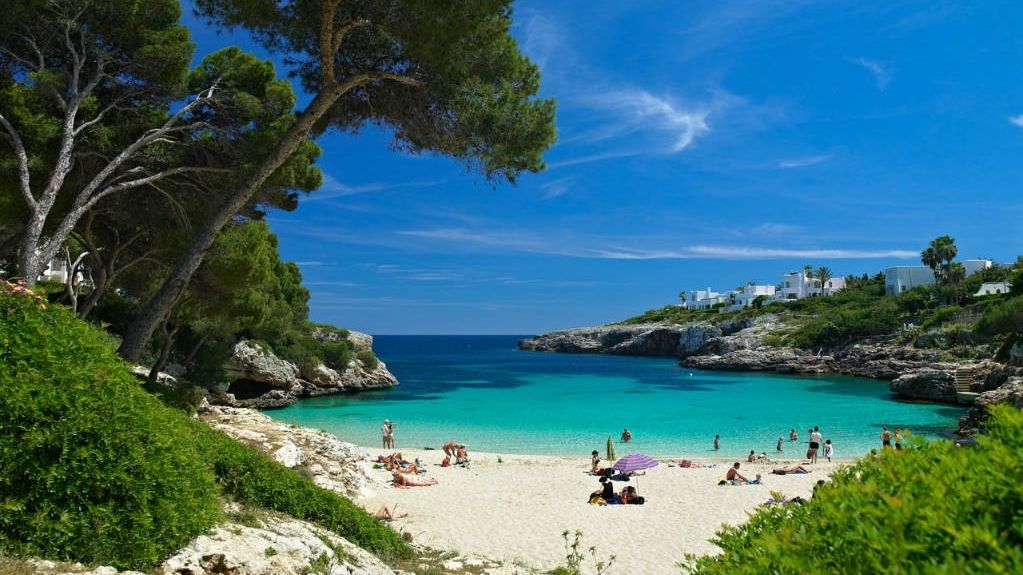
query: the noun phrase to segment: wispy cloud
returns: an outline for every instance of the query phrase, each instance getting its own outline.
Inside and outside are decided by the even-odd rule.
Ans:
[[[858,65],[866,69],[874,78],[878,90],[884,91],[892,78],[893,70],[890,64],[885,63],[861,57],[847,58],[850,62]]]
[[[826,155],[820,155],[782,160],[777,163],[777,168],[782,169],[790,169],[811,166],[825,162],[833,158],[833,154],[828,154]]]
[[[762,236],[779,236],[801,232],[802,228],[798,226],[778,223],[767,222],[754,227],[750,231],[753,235]]]
[[[826,259],[917,258],[919,253],[913,250],[888,249],[800,248],[730,245],[697,245],[672,248],[643,248],[623,247],[599,238],[543,237],[539,234],[531,232],[487,231],[442,228],[425,230],[408,230],[397,233],[407,236],[468,246],[477,249],[481,247],[511,251],[589,259],[633,260],[698,259],[745,260],[762,259],[784,259],[793,258],[822,260]],[[758,227],[761,231],[779,233],[798,230],[798,228],[781,224],[764,224]],[[665,241],[653,239],[650,243],[663,243]]]
[[[618,152],[604,152],[576,157],[548,163],[548,169],[552,169],[565,167],[582,164],[638,155],[641,152],[635,151],[620,151]]]
[[[1008,119],[1010,123],[1018,127],[1023,128],[1023,114],[1019,114],[1021,115],[1013,116]]]
[[[670,250],[613,249],[596,251],[594,257],[604,259],[643,260],[668,259],[716,259],[735,260],[803,258],[808,259],[857,259],[890,257],[903,259],[918,257],[918,252],[906,250],[866,250],[844,249],[797,249],[743,246],[712,246],[700,245]]]
[[[575,180],[574,176],[573,177],[561,178],[544,183],[540,186],[543,191],[543,198],[546,200],[557,198],[567,193],[570,189]]]
[[[601,127],[584,134],[580,139],[590,144],[634,134],[656,134],[660,138],[659,146],[664,153],[678,153],[690,146],[696,138],[710,132],[707,119],[716,104],[712,103],[686,105],[672,101],[668,98],[656,96],[642,89],[613,90],[587,99],[585,103],[611,117]]]
[[[414,188],[436,186],[447,182],[445,180],[426,180],[392,183],[377,182],[354,185],[344,183],[330,174],[324,174],[322,184],[318,190],[311,194],[305,202],[321,201],[341,197],[398,188]]]

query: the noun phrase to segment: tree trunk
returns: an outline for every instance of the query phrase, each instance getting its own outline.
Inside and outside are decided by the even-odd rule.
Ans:
[[[163,370],[167,363],[169,358],[170,351],[173,345],[179,326],[175,326],[172,330],[167,330],[167,323],[165,320],[161,325],[164,338],[158,359],[151,368],[148,378],[150,382],[156,382],[159,372]]]
[[[40,249],[39,242],[45,222],[45,218],[34,215],[25,231],[18,262],[18,272],[25,282],[26,286],[30,288],[35,286],[39,277],[46,266],[44,261],[40,256]]]
[[[223,226],[248,203],[254,194],[279,167],[285,163],[307,138],[315,124],[344,92],[336,89],[325,89],[318,94],[261,164],[211,217],[194,237],[186,252],[177,263],[159,290],[143,307],[127,331],[118,352],[127,361],[136,362],[159,323],[168,313],[181,295]]]

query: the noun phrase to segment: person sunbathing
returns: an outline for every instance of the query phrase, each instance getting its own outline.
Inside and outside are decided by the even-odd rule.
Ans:
[[[403,518],[408,516],[407,512],[396,514],[390,509],[386,505],[382,505],[378,510],[373,513],[373,516],[376,518],[387,521],[392,521],[399,518]]]
[[[437,484],[437,480],[434,478],[419,477],[415,475],[405,474],[396,470],[392,472],[393,481],[395,485],[404,486],[428,486]]]
[[[623,504],[642,504],[645,502],[645,498],[638,496],[635,486],[627,486],[622,491],[620,495],[620,502]]]
[[[465,445],[459,445],[459,446],[456,452],[456,464],[467,464],[470,460]]]
[[[783,475],[790,474],[806,474],[811,472],[807,469],[800,465],[793,465],[795,466],[788,467],[776,468],[772,470],[773,474]]]

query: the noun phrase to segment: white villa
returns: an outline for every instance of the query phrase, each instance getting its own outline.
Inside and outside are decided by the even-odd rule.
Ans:
[[[884,269],[885,281],[885,290],[887,295],[894,295],[908,291],[915,287],[933,285],[935,281],[934,270],[926,266],[897,266]],[[993,265],[991,260],[983,259],[973,259],[960,262],[963,266],[966,277],[989,268]]]
[[[784,274],[781,278],[779,290],[779,295],[772,301],[787,300],[797,300],[822,294],[822,288],[820,279],[807,276],[804,271],[795,271]],[[823,295],[831,295],[845,288],[846,284],[844,277],[835,277],[830,279],[823,285]]]
[[[821,295],[822,290],[820,279],[809,277],[802,271],[784,273],[778,285],[759,284],[751,283],[726,293],[715,292],[711,288],[688,291],[682,307],[694,310],[705,310],[720,304],[727,305],[727,310],[732,311],[752,306],[754,301],[763,296],[768,302],[789,301]],[[845,288],[845,278],[837,277],[824,282],[823,295],[830,295]]]
[[[999,282],[987,282],[983,283],[974,295],[976,297],[988,295],[1001,294],[1008,293],[1012,286],[1012,282],[1003,281]]]

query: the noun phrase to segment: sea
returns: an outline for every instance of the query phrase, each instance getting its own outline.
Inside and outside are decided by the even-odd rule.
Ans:
[[[519,351],[515,344],[525,336],[375,336],[374,351],[401,382],[390,389],[306,399],[283,409],[266,412],[275,419],[328,431],[347,441],[370,447],[381,445],[380,428],[385,418],[395,423],[396,447],[436,447],[453,440],[481,452],[587,457],[593,449],[604,455],[609,437],[618,456],[634,452],[663,457],[743,457],[751,451],[797,458],[806,451],[809,429],[818,425],[824,438],[832,440],[836,458],[854,458],[880,447],[881,427],[906,430],[909,436],[938,440],[950,437],[965,410],[955,406],[899,401],[889,393],[888,382],[841,376],[810,376],[694,370],[680,366],[674,359]],[[631,442],[623,445],[619,440],[625,427],[633,433]],[[783,454],[776,452],[777,438],[783,437]],[[788,440],[791,428],[799,434],[798,442]],[[720,436],[720,449],[713,449],[714,435]]]

